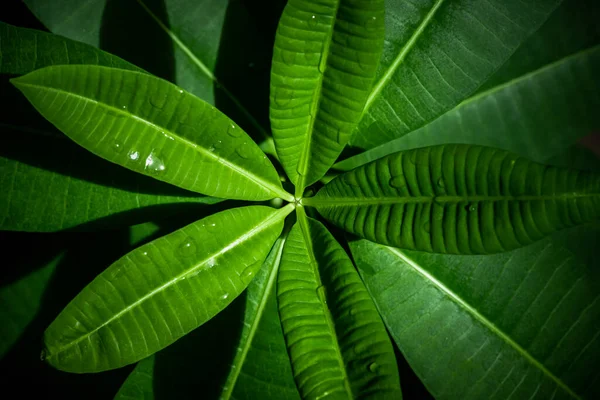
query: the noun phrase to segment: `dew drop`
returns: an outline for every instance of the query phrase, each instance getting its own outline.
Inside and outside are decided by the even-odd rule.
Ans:
[[[215,149],[214,145],[212,145],[208,147],[208,151],[210,152],[214,152],[215,150]]]
[[[42,362],[46,360],[47,356],[46,350],[44,349],[43,349],[40,354],[40,359]]]
[[[196,245],[195,241],[191,238],[188,238],[182,242],[177,249],[180,255],[184,257],[190,257],[196,254]]]
[[[162,160],[153,152],[151,152],[146,159],[144,169],[147,170],[152,173],[158,173],[164,171],[166,167]]]
[[[207,264],[208,268],[212,268],[216,266],[217,265],[216,258],[212,257],[207,261]]]
[[[167,101],[167,97],[165,93],[155,92],[157,93],[153,93],[149,98],[149,101],[152,106],[159,109],[163,109]]]
[[[293,98],[294,93],[291,87],[287,86],[288,85],[283,85],[280,87],[275,89],[275,103],[280,106],[285,106],[289,104]]]
[[[117,153],[122,153],[123,149],[123,145],[121,143],[117,142],[116,142],[112,145],[112,149]]]
[[[336,136],[336,140],[338,144],[344,144],[346,140],[343,130],[341,128],[337,128]]]
[[[313,28],[317,26],[318,22],[317,16],[316,15],[312,15],[308,20],[308,26],[311,28]]]
[[[252,153],[252,148],[245,141],[244,143],[237,147],[236,149],[236,153],[241,157],[245,159],[247,159],[251,157]]]
[[[364,25],[367,30],[371,32],[377,29],[377,18],[378,17],[374,16],[370,18],[369,18],[365,21],[365,25]]]
[[[442,177],[440,177],[437,181],[437,186],[441,189],[445,189],[445,183]]]
[[[469,203],[464,206],[465,210],[469,212],[473,212],[477,210],[477,205],[472,203]]]
[[[248,282],[252,277],[254,274],[254,264],[245,268],[242,272],[240,276],[244,282]]]
[[[183,90],[179,90],[179,93],[182,94],[183,94]]]
[[[229,295],[230,294],[226,293],[224,294],[220,297],[220,301],[221,300],[223,301],[228,299]]]
[[[413,150],[414,151],[410,151],[408,155],[409,162],[416,166],[417,162],[417,152]]]
[[[357,61],[361,69],[366,70],[370,69],[373,65],[373,55],[370,53],[363,51],[358,51],[356,57],[357,55]]]
[[[368,367],[369,371],[373,373],[377,373],[380,367],[376,362],[372,362],[374,363],[370,363]]]
[[[139,152],[137,151],[131,151],[130,153],[129,151],[128,157],[133,161],[137,161],[139,158]]]
[[[217,232],[218,230],[219,229],[217,224],[213,222],[211,223],[209,223],[205,224],[205,228],[210,232]]]
[[[326,305],[327,303],[326,291],[326,287],[324,285],[320,285],[316,290],[317,295],[322,304]]]
[[[425,232],[430,233],[431,229],[431,223],[429,220],[427,221],[423,224],[423,228]]]
[[[123,104],[122,109],[126,110],[128,108],[126,107],[128,106],[124,105]]]
[[[397,189],[401,189],[405,187],[406,187],[406,181],[403,176],[395,176],[397,177],[392,177],[389,182],[389,185]]]
[[[230,125],[227,132],[230,136],[236,138],[236,137],[240,137],[242,134],[243,133],[241,129],[232,124],[230,124]]]
[[[139,251],[133,253],[134,257],[134,262],[138,263],[139,264],[148,264],[152,261],[148,252],[149,251]]]
[[[315,48],[317,46],[322,46],[322,43],[317,44],[307,40],[304,44],[304,55],[306,62],[313,66],[317,66],[316,62],[318,62],[319,69],[322,73],[326,65],[321,65],[321,60],[322,56],[321,47]]]
[[[219,149],[223,147],[223,143],[222,140],[218,140],[211,146],[215,149]]]

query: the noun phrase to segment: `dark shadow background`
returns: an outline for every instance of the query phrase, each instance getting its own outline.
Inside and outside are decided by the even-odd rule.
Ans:
[[[0,289],[44,265],[61,251],[67,252],[57,267],[46,289],[39,312],[15,345],[0,362],[0,383],[5,393],[19,393],[22,398],[38,397],[40,392],[47,398],[76,399],[104,399],[113,397],[134,366],[97,374],[76,375],[57,371],[39,360],[43,331],[74,296],[100,272],[131,249],[128,228],[88,233],[65,232],[52,234],[0,232],[0,248],[3,253],[5,267],[0,270]],[[236,98],[268,133],[269,78],[273,43],[278,20],[286,0],[229,0],[215,71],[219,83],[215,84],[215,105],[234,120],[259,142],[264,137],[231,97]],[[154,370],[154,391],[157,399],[176,399],[199,398],[215,398],[227,375],[227,368],[233,358],[240,332],[245,299],[244,293],[224,311],[212,320],[157,354]],[[3,104],[0,121],[25,120],[37,129],[56,134],[43,138],[44,143],[33,147],[26,136],[11,138],[10,146],[0,146],[0,154],[26,163],[102,184],[132,189],[139,186],[144,193],[185,195],[183,191],[103,161],[66,139],[32,109],[23,96],[13,96],[10,91],[15,90],[2,75],[0,89],[9,99],[21,99],[10,105]],[[173,42],[134,0],[107,0],[102,21],[100,47],[164,79],[175,81],[175,66]],[[169,218],[160,222],[160,230],[151,238],[157,238],[224,207],[218,205],[201,209],[178,206]],[[5,0],[0,8],[11,12],[0,12],[0,20],[18,26],[46,30],[20,0]],[[431,397],[396,348],[405,399],[427,399]],[[116,216],[103,222],[113,223],[117,220],[123,225],[148,221],[148,216],[171,212],[173,208],[166,206],[149,214],[139,211]],[[163,0],[145,0],[146,5],[168,28],[169,22]],[[57,157],[44,157],[44,150],[52,149]],[[65,157],[76,161],[75,165],[65,163]],[[105,227],[101,224],[92,228]]]

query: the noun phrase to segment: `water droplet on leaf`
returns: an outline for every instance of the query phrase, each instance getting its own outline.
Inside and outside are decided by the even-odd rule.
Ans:
[[[136,161],[139,159],[139,152],[137,151],[130,151],[128,155],[131,160]]]
[[[375,373],[379,370],[380,366],[375,362],[372,363],[368,365],[370,366],[368,368],[370,372]]]
[[[166,94],[158,92],[155,92],[157,93],[153,93],[149,98],[149,101],[152,106],[156,108],[160,109],[164,108],[165,104],[166,104],[167,98]]]
[[[190,257],[196,254],[196,245],[195,241],[191,238],[188,238],[185,240],[179,245],[178,250],[179,254],[184,257]]]
[[[431,229],[431,223],[429,220],[427,221],[423,224],[423,228],[425,232],[430,233]]]
[[[445,183],[442,177],[440,177],[437,181],[437,186],[441,189],[445,189]]]
[[[474,204],[470,203],[464,206],[465,210],[469,212],[473,212],[477,210],[477,205],[473,203]]]
[[[42,362],[46,360],[47,354],[45,349],[43,349],[40,354],[40,359]]]
[[[243,133],[241,129],[232,124],[228,127],[228,131],[227,132],[230,136],[235,137],[240,137],[242,134]]]
[[[313,28],[317,26],[318,22],[318,20],[316,15],[313,15],[309,18],[308,22],[308,26],[311,28]]]
[[[370,18],[368,18],[365,22],[365,28],[368,30],[366,31],[371,31],[371,32],[377,29],[377,18],[378,17],[374,16]]]
[[[343,182],[351,186],[360,187],[360,186],[355,175],[351,173],[347,173],[343,175]]]
[[[209,223],[205,224],[205,228],[209,231],[212,232],[216,232],[218,231],[218,227],[217,224],[213,222],[214,223]]]
[[[326,291],[326,287],[323,285],[322,285],[318,287],[316,291],[318,297],[322,304],[326,305],[327,303]]]
[[[237,147],[236,149],[236,153],[241,157],[245,159],[247,159],[251,157],[252,153],[252,147],[250,146],[245,142],[244,143]]]
[[[227,293],[223,294],[220,298],[220,300],[224,300],[223,301],[228,299],[229,295],[230,294]]]
[[[403,176],[395,176],[397,177],[392,177],[389,182],[389,185],[397,189],[401,189],[405,187],[406,187],[406,181]]]
[[[275,103],[279,105],[280,106],[285,106],[289,104],[293,98],[294,93],[291,87],[287,86],[287,84],[275,89]]]
[[[123,151],[123,145],[121,143],[117,142],[115,142],[112,147],[115,152],[120,153]]]
[[[208,268],[212,268],[217,265],[216,259],[213,257],[211,257],[207,262],[207,264]]]
[[[146,159],[144,169],[150,172],[151,173],[158,173],[164,171],[166,167],[165,166],[163,162],[155,153],[151,152]]]
[[[291,66],[291,65],[295,65],[296,61],[297,53],[292,51],[282,50],[282,59],[285,64]]]

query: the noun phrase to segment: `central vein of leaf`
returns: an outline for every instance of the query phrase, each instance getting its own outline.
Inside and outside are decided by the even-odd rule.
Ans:
[[[323,45],[321,57],[318,68],[319,74],[310,109],[310,119],[306,134],[302,153],[298,162],[297,171],[299,175],[295,191],[296,198],[301,198],[303,194],[306,184],[306,176],[309,170],[310,152],[314,127],[322,98],[321,94],[324,76],[327,68],[327,61],[335,27],[340,1],[335,3],[334,18],[325,41]]]
[[[205,256],[205,258],[186,270],[159,286],[144,295],[134,302],[130,304],[93,329],[81,336],[54,351],[47,354],[47,359],[70,348],[89,337],[101,329],[142,304],[149,299],[176,283],[191,275],[193,275],[203,268],[208,268],[209,261],[221,256],[232,249],[275,224],[279,222],[294,210],[293,204],[288,204],[287,206],[278,210],[269,216],[260,223],[242,234],[221,249],[209,255]]]

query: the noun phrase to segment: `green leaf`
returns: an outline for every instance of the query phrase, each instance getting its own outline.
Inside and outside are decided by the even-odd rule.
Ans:
[[[600,225],[588,226],[568,231],[525,248],[493,256],[447,256],[400,250],[361,240],[350,244],[358,268],[394,339],[414,370],[436,399],[530,399],[597,398],[599,393],[597,360],[600,356],[599,328],[600,310],[598,291],[600,281],[596,265],[582,263],[578,253],[563,246],[563,239],[573,235],[580,237],[598,237]],[[597,245],[592,239],[586,250],[595,253]]]
[[[560,0],[544,0],[533,3],[520,0],[494,0],[474,2],[470,0],[435,0],[419,2],[408,2],[396,0],[388,2],[386,26],[386,42],[376,84],[370,94],[363,117],[352,143],[356,147],[368,149],[404,135],[432,121],[461,102],[471,94],[484,82],[508,59],[521,43],[541,25],[560,2]]]
[[[292,229],[284,248],[282,263],[278,279],[278,300],[282,326],[297,385],[303,399],[317,399],[328,397],[339,399],[370,398],[386,398],[401,399],[401,394],[397,366],[389,337],[371,299],[346,253],[322,224],[305,216],[300,208],[298,221]]]
[[[145,400],[152,400],[155,398],[153,388],[153,377],[155,361],[155,356],[151,356],[140,361],[129,375],[115,396],[113,400],[124,400],[128,399]]]
[[[142,73],[96,66],[54,66],[39,70],[11,81],[21,90],[40,113],[81,146],[106,159],[130,169],[186,189],[218,197],[251,200],[265,200],[275,197],[292,198],[282,188],[276,171],[268,159],[240,127],[212,106],[165,81]]]
[[[59,369],[70,372],[97,372],[120,367],[142,359],[167,346],[210,319],[224,308],[244,290],[266,257],[269,250],[283,228],[283,218],[293,210],[292,204],[278,210],[260,206],[245,207],[220,212],[140,247],[117,261],[87,286],[60,314],[44,333],[45,350],[43,354],[47,362]]]
[[[327,185],[313,198],[303,199],[305,205],[315,206],[324,217],[345,230],[375,242],[396,247],[440,253],[463,254],[490,254],[514,249],[534,242],[555,231],[593,220],[600,215],[600,174],[584,171],[546,166],[535,163],[502,150],[472,145],[442,145],[411,150],[390,155],[337,177]]]
[[[17,27],[5,23],[0,21],[0,73],[21,75],[46,66],[65,64],[87,64],[100,65],[143,72],[141,69],[113,55],[88,45],[59,36],[37,30]]]
[[[600,107],[599,82],[593,71],[600,69],[600,30],[597,23],[600,14],[594,0],[576,0],[564,2],[538,32],[525,42],[503,67],[485,84],[484,88],[454,109],[422,128],[337,164],[333,168],[347,171],[373,160],[398,151],[419,147],[450,143],[465,143],[482,145],[505,149],[539,162],[551,157],[600,126],[600,118],[596,110]]]
[[[64,137],[44,132],[23,132],[0,126],[4,131],[0,137],[0,185],[3,189],[3,194],[0,198],[0,229],[7,230],[50,232],[76,227],[80,230],[101,228],[142,222],[162,213],[201,208],[203,204],[217,204],[221,199],[197,195],[132,172],[127,171],[90,154]]]
[[[360,119],[362,110],[373,82],[383,45],[384,31],[384,1],[330,0],[325,1],[309,0],[289,0],[280,21],[276,38],[272,65],[270,114],[276,149],[288,176],[296,186],[296,197],[302,196],[304,188],[322,177],[337,158],[346,144]]]

